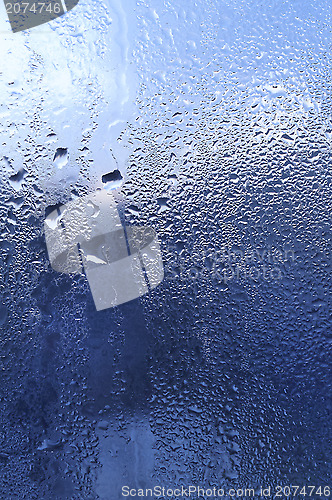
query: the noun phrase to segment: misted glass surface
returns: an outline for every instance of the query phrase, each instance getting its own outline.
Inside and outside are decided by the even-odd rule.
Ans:
[[[1,234],[0,347],[0,498],[5,499],[29,499],[118,500],[154,489],[155,498],[184,498],[173,491],[191,486],[222,491],[254,489],[256,498],[262,498],[261,488],[275,498],[279,488],[298,486],[295,498],[329,498],[332,477],[331,178],[332,103],[331,84],[331,5],[329,0],[250,1],[234,0],[137,0],[82,1],[71,11],[49,23],[18,33],[11,33],[3,4],[0,11]],[[158,237],[164,270],[164,280],[133,300],[97,311],[86,274],[64,274],[51,268],[44,232],[44,219],[60,206],[99,190],[113,192],[124,225],[151,228]],[[289,497],[287,489],[281,489],[281,498]],[[92,256],[93,267],[101,262]],[[200,498],[193,489],[190,498]]]

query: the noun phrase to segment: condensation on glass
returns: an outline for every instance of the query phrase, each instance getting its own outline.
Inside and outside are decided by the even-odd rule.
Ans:
[[[194,484],[225,489],[281,485],[327,485],[331,479],[331,327],[330,308],[331,118],[331,8],[326,0],[252,2],[206,1],[106,1],[80,2],[70,13],[28,31],[12,34],[4,8],[0,23],[1,222],[0,286],[1,372],[0,494],[2,498],[88,499],[119,500],[124,485],[134,488],[179,487]],[[61,273],[51,268],[43,223],[53,210],[105,188],[119,201],[119,218],[124,227],[150,227],[159,237],[165,279],[141,297],[115,307],[96,311],[87,275]]]

